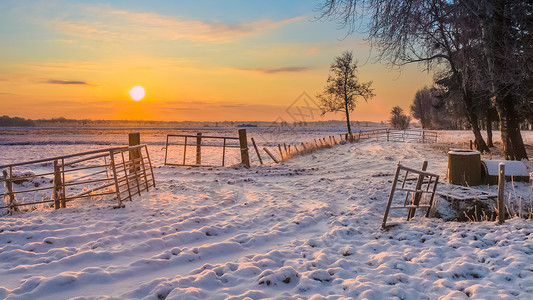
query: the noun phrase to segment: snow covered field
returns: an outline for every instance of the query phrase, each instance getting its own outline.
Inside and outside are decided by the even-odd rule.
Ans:
[[[423,160],[429,160],[428,171],[446,176],[447,154],[427,145],[404,143],[366,141],[358,144],[339,145],[275,165],[271,163],[250,168],[183,168],[162,166],[164,132],[141,136],[149,145],[154,162],[157,188],[126,204],[126,208],[114,210],[112,201],[81,201],[61,210],[42,210],[0,217],[0,299],[242,299],[352,299],[438,299],[531,299],[533,292],[533,224],[531,220],[511,219],[501,226],[491,222],[451,222],[418,216],[410,222],[404,222],[406,211],[393,211],[391,221],[400,224],[386,231],[379,230],[396,163],[418,168]],[[92,132],[85,135],[68,134],[46,135],[49,142],[38,143],[43,137],[5,135],[2,139],[0,164],[11,161],[23,152],[35,158],[78,152],[128,142],[125,133],[102,134],[99,138]],[[248,135],[263,141],[296,142],[329,135],[329,131],[299,133],[294,136],[250,131]],[[508,190],[531,202],[531,184],[508,183]],[[30,146],[20,142],[27,138],[34,139]]]

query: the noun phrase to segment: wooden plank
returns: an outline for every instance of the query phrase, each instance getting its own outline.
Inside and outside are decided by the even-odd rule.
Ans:
[[[152,180],[154,189],[156,185],[155,181],[155,178],[153,172],[153,168],[149,154],[146,144],[145,146],[146,156],[150,169],[150,173]]]
[[[258,158],[261,165],[263,165],[263,162],[259,152],[257,146],[253,137],[252,136],[251,140],[256,153]]]
[[[394,195],[399,175],[401,168],[401,166],[398,162],[397,166],[389,195],[386,208],[385,211],[381,226],[381,230],[386,228],[386,222],[392,202]]]
[[[410,209],[407,218],[408,221],[415,216],[416,210],[416,208],[419,204],[421,196],[421,193],[419,192],[421,189],[424,178],[424,175],[420,174],[419,174],[415,188],[416,192],[413,194],[411,203],[416,206]],[[422,171],[426,171],[428,163],[427,161],[423,161],[421,169]]]
[[[70,158],[78,156],[81,156],[93,154],[104,152],[124,150],[134,149],[138,147],[142,147],[142,145],[140,145],[136,147],[126,147],[128,146],[120,147],[114,147],[103,149],[84,152],[73,154],[48,158],[29,161],[11,164],[4,165],[0,166],[0,169],[25,165],[42,163],[47,162],[53,162],[54,160],[58,160]]]
[[[118,178],[117,180],[118,175],[116,171],[114,156],[114,151],[112,150],[110,150],[110,156],[113,174],[114,182],[115,180],[116,195],[118,203],[117,204],[117,208],[119,208],[123,207],[119,189]]]
[[[279,163],[279,162],[271,152],[265,147],[262,149],[271,157],[274,162]]]
[[[100,158],[105,157],[109,154],[105,153],[104,154],[100,154],[84,158],[79,159],[74,161],[71,161],[67,163],[65,163],[65,166],[69,166],[86,161]]]
[[[202,135],[203,140],[204,139],[208,138],[209,139],[220,139],[224,138],[232,140],[239,140],[239,138],[237,137],[230,137],[212,136]],[[190,135],[172,134],[167,134],[167,136],[176,137],[188,137],[195,138],[198,136],[196,135]]]
[[[403,206],[391,206],[390,209],[397,209],[406,208],[410,209],[423,208],[428,208],[431,206],[429,205],[407,205]]]

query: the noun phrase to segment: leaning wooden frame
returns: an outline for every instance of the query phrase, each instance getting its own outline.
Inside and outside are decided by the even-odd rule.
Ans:
[[[116,147],[42,159],[5,165],[0,166],[3,174],[0,178],[0,182],[3,182],[3,198],[5,203],[0,209],[6,209],[11,213],[21,206],[32,206],[49,203],[56,209],[65,208],[68,202],[78,199],[100,196],[114,195],[117,201],[116,207],[124,207],[122,201],[131,200],[134,195],[141,195],[142,191],[149,191],[149,187],[155,187],[155,179],[153,173],[153,169],[146,145],[128,147]]]
[[[418,170],[404,166],[398,163],[392,184],[390,192],[381,227],[382,229],[386,229],[386,223],[390,209],[408,209],[407,220],[409,220],[414,217],[417,208],[426,208],[427,210],[425,216],[428,218],[433,205],[436,189],[438,184],[439,176],[425,171],[427,165],[427,161],[424,161],[422,165],[422,170]],[[405,191],[405,198],[402,205],[396,206],[392,206],[396,190],[397,191]],[[421,204],[422,196],[425,194],[429,195],[429,203]],[[415,185],[405,186],[408,181],[413,181]],[[410,174],[415,175],[415,177],[409,177]],[[403,171],[404,172],[403,176],[400,175]],[[402,185],[398,186],[399,182]]]

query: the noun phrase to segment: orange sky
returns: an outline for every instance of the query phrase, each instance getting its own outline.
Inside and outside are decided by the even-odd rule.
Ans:
[[[431,82],[431,78],[418,70],[417,65],[409,66],[401,72],[388,70],[384,65],[372,63],[367,45],[356,35],[342,39],[345,33],[332,23],[312,21],[315,14],[313,1],[298,1],[288,4],[283,1],[274,1],[269,4],[252,4],[236,1],[236,7],[202,10],[200,4],[186,6],[166,1],[157,1],[149,7],[139,1],[113,1],[103,4],[92,1],[69,2],[60,0],[43,3],[39,1],[11,1],[0,3],[0,38],[4,41],[0,53],[0,102],[3,115],[36,118],[64,117],[82,119],[117,119],[195,121],[251,120],[272,121],[278,119],[294,121],[287,108],[304,105],[315,105],[313,101],[303,102],[296,101],[304,92],[313,97],[326,83],[330,62],[344,50],[352,50],[360,63],[359,77],[364,81],[373,80],[376,97],[368,103],[360,103],[352,115],[353,120],[381,121],[388,119],[391,107],[398,104],[407,111],[416,91]],[[146,89],[146,97],[137,103],[130,98],[129,90],[138,84]],[[313,120],[342,119],[340,115],[313,116]],[[207,6],[218,2],[204,1]]]

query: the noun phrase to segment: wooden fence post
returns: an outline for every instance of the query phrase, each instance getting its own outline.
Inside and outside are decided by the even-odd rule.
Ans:
[[[280,153],[280,157],[282,161],[283,159],[283,153],[281,147],[280,143],[279,145],[278,143],[278,148]]]
[[[13,190],[12,179],[12,172],[10,167],[10,174],[8,175],[7,171],[3,169],[3,174],[5,182],[6,192],[8,194],[9,198],[9,204],[8,202],[10,214],[14,211],[18,211],[18,207],[14,205],[16,204],[15,197]]]
[[[64,198],[63,192],[62,181],[61,171],[57,160],[54,160],[54,170],[53,189],[54,208],[59,210],[60,206],[60,199]]]
[[[197,165],[201,165],[201,146],[202,138],[201,140],[202,133],[197,133],[196,144],[196,163]]]
[[[500,162],[499,167],[499,171],[498,192],[497,196],[498,218],[498,223],[502,225],[505,221],[505,210],[504,205],[505,177],[505,164]]]
[[[139,168],[137,160],[139,159],[140,155],[139,149],[129,150],[129,159],[132,163],[132,167],[130,169],[130,173],[134,172],[139,170]],[[129,142],[129,146],[135,146],[140,145],[140,132],[132,132],[128,134]]]
[[[245,166],[249,168],[250,166],[249,156],[248,149],[248,145],[247,138],[246,129],[239,129],[239,140],[241,152],[241,161]]]
[[[259,160],[260,164],[263,165],[263,162],[259,152],[257,146],[253,137],[252,136],[251,140],[254,148]]]
[[[279,162],[271,152],[265,147],[262,149],[271,157],[274,162],[279,163]]]

